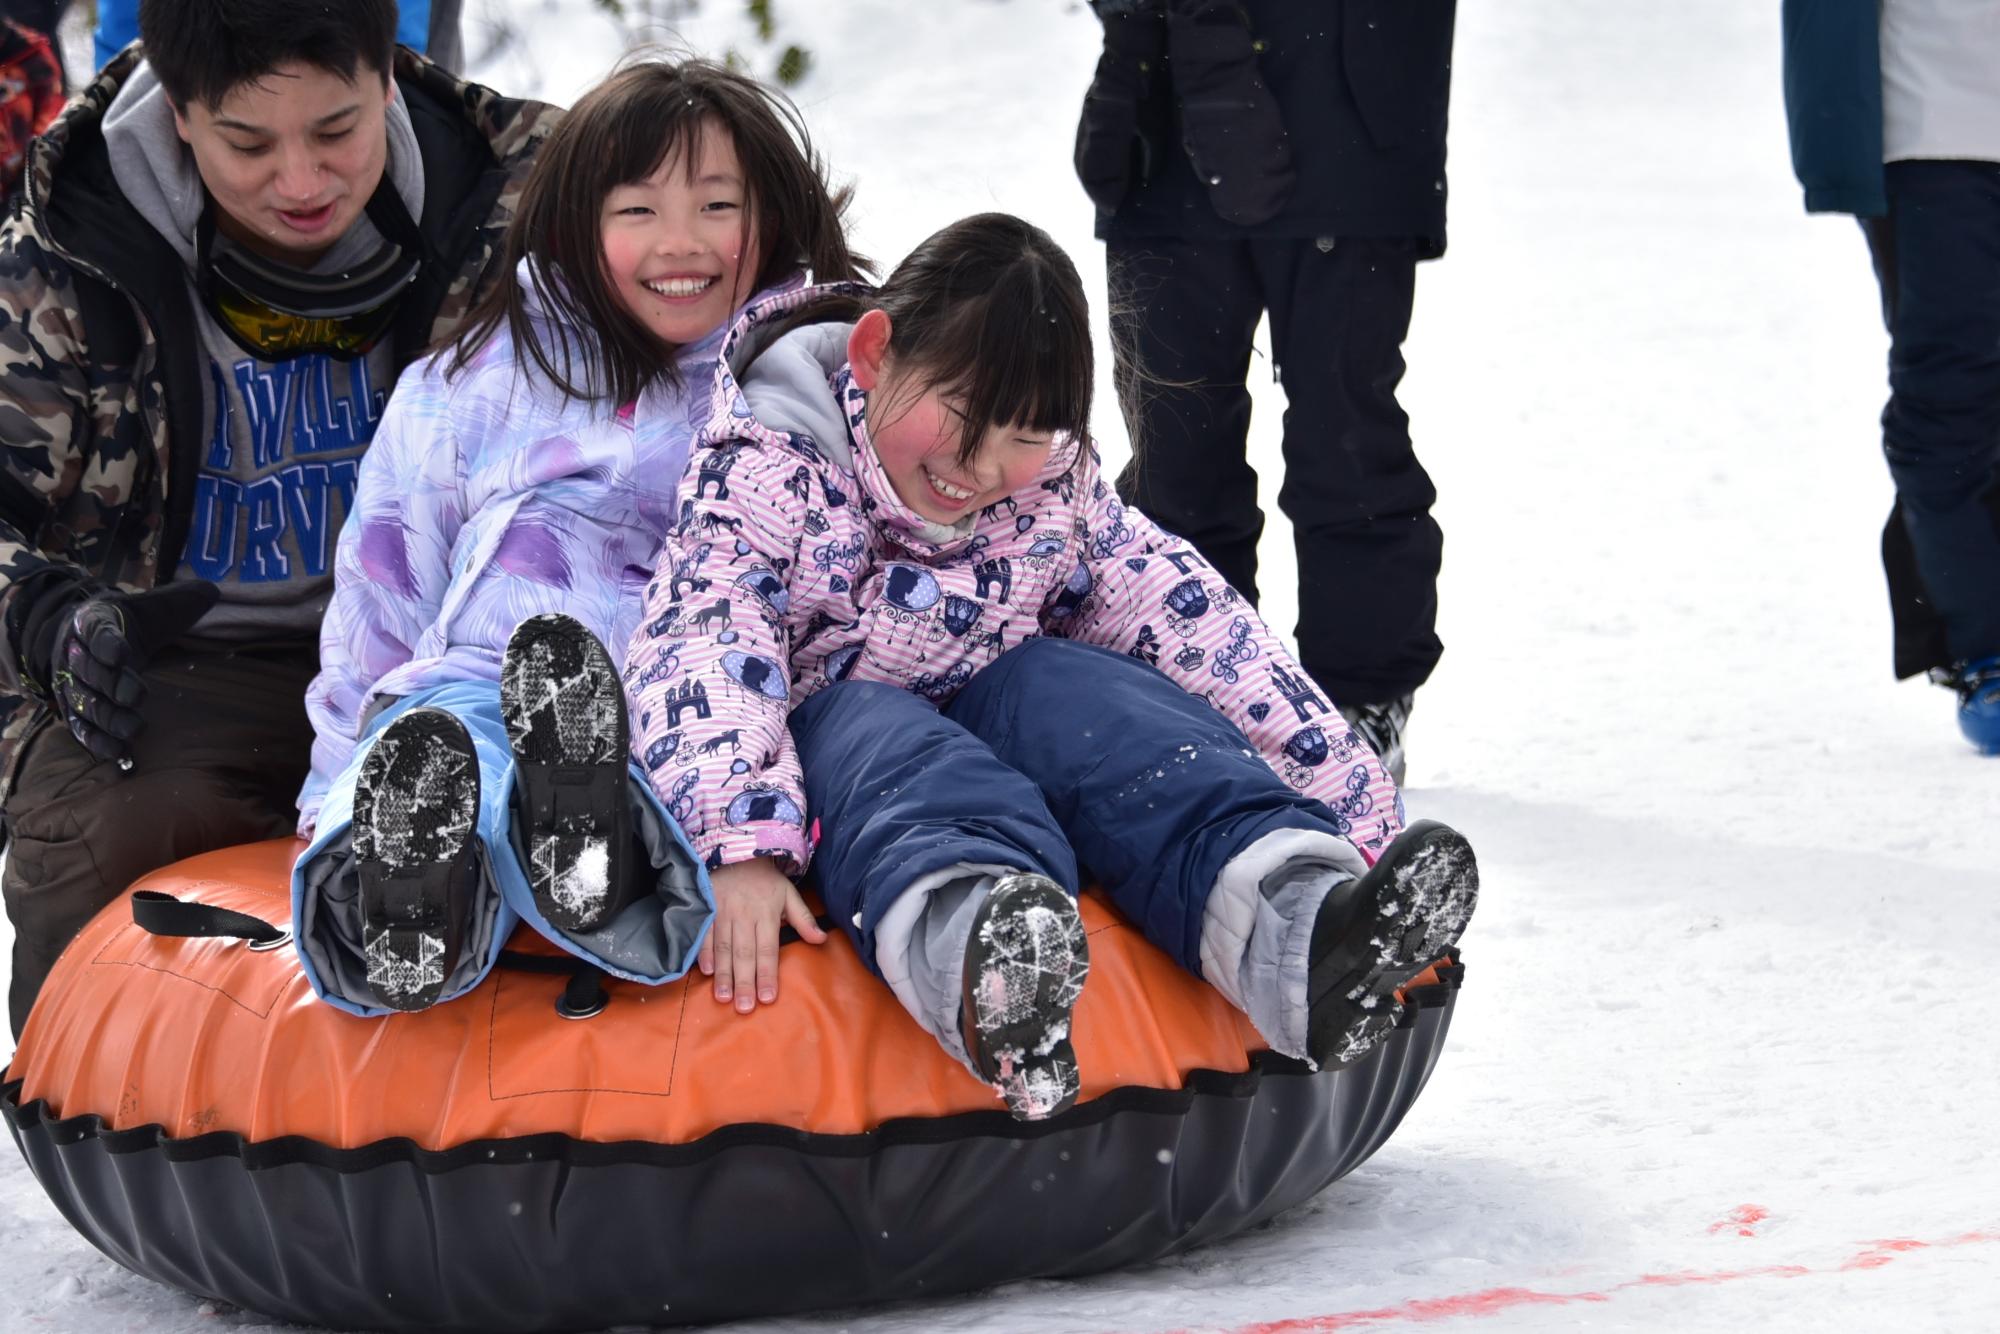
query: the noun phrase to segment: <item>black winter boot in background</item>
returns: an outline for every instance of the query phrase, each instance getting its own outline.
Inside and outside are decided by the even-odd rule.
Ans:
[[[1400,788],[1405,784],[1406,756],[1404,737],[1413,708],[1413,694],[1404,694],[1383,703],[1339,706],[1339,714],[1362,738],[1378,756],[1391,779]]]

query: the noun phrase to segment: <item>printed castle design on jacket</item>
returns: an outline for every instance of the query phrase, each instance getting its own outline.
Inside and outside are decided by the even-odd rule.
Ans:
[[[815,339],[805,396],[825,384],[824,421],[762,420],[752,405],[762,376],[799,374],[797,350],[750,365],[778,318],[830,289],[787,291],[752,305],[725,340],[709,419],[696,443],[673,532],[662,550],[625,670],[637,712],[638,751],[658,794],[711,866],[767,855],[797,873],[812,851],[800,771],[785,722],[792,706],[843,679],[890,683],[941,704],[1004,651],[1040,634],[1103,645],[1152,664],[1227,716],[1292,787],[1328,804],[1345,833],[1371,861],[1403,825],[1393,784],[1281,644],[1196,552],[1118,501],[1089,442],[1059,441],[1036,482],[950,530],[931,524],[901,504],[868,442],[863,395],[829,337]]]

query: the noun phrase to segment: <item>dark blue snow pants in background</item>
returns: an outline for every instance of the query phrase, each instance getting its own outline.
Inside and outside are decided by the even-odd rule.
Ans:
[[[1898,497],[1883,544],[1896,618],[1896,672],[1900,676],[2000,653],[2000,163],[1928,160],[1891,162],[1886,168],[1889,214],[1863,221],[1882,291],[1884,315],[1891,335],[1890,399],[1882,418],[1884,448]]]
[[[922,876],[963,864],[1004,866],[1041,873],[1076,894],[1082,873],[1095,877],[1123,913],[1155,944],[1198,976],[1203,909],[1220,870],[1229,860],[1274,830],[1309,829],[1340,836],[1331,811],[1283,783],[1231,722],[1146,663],[1100,648],[1041,637],[1010,650],[970,681],[941,711],[925,698],[889,685],[849,681],[830,686],[797,707],[790,719],[811,815],[820,826],[813,868],[828,911],[854,938],[862,958],[875,969],[875,930],[899,894]]]
[[[1443,535],[1431,512],[1436,489],[1414,452],[1407,416],[1397,399],[1421,245],[1417,238],[1314,237],[1227,239],[1113,237],[1107,251],[1113,340],[1128,415],[1138,420],[1145,447],[1118,484],[1121,496],[1161,526],[1191,542],[1230,585],[1257,603],[1257,548],[1264,522],[1246,452],[1252,405],[1247,383],[1255,331],[1266,312],[1285,397],[1282,444],[1285,468],[1278,504],[1292,522],[1298,574],[1298,660],[1339,705],[1381,704],[1422,687],[1444,651],[1435,629]]]

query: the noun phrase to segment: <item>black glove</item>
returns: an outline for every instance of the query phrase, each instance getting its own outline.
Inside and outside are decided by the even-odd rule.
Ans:
[[[34,609],[22,636],[23,661],[44,673],[50,702],[78,742],[100,760],[129,762],[131,743],[145,725],[139,709],[147,690],[141,674],[155,655],[190,630],[220,599],[219,588],[205,581],[184,581],[137,593],[101,590],[82,582],[52,593],[47,605]]]
[[[1288,140],[1277,102],[1261,79],[1257,45],[1240,6],[1208,0],[1171,0],[1168,6],[1167,33],[1174,90],[1180,110],[1183,144],[1198,180],[1206,187],[1215,212],[1231,225],[1254,226],[1278,215],[1291,195],[1296,180]]]
[[[1079,120],[1073,158],[1078,177],[1092,201],[1104,212],[1115,212],[1134,184],[1148,179],[1164,127],[1154,124],[1164,100],[1155,108],[1155,81],[1164,79],[1167,34],[1164,11],[1158,0],[1099,0],[1096,7],[1104,26],[1104,47]]]

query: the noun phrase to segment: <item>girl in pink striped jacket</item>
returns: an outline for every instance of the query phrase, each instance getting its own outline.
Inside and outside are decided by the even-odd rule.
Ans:
[[[642,766],[713,872],[718,918],[699,960],[719,999],[746,1013],[777,998],[777,942],[786,919],[808,940],[821,937],[793,884],[811,865],[827,907],[920,1023],[1027,1118],[1063,1110],[1080,1088],[1067,1024],[1089,966],[1074,896],[1086,870],[1159,945],[1242,1008],[1276,1051],[1320,1063],[1359,1061],[1397,1019],[1396,989],[1455,943],[1476,901],[1477,872],[1465,840],[1439,824],[1404,827],[1398,795],[1378,761],[1245,602],[1189,547],[1119,502],[1086,435],[1094,367],[1083,288],[1069,259],[1041,230],[1005,214],[956,222],[921,244],[878,291],[848,284],[785,293],[752,306],[725,341],[710,420],[696,444],[625,669]]]

